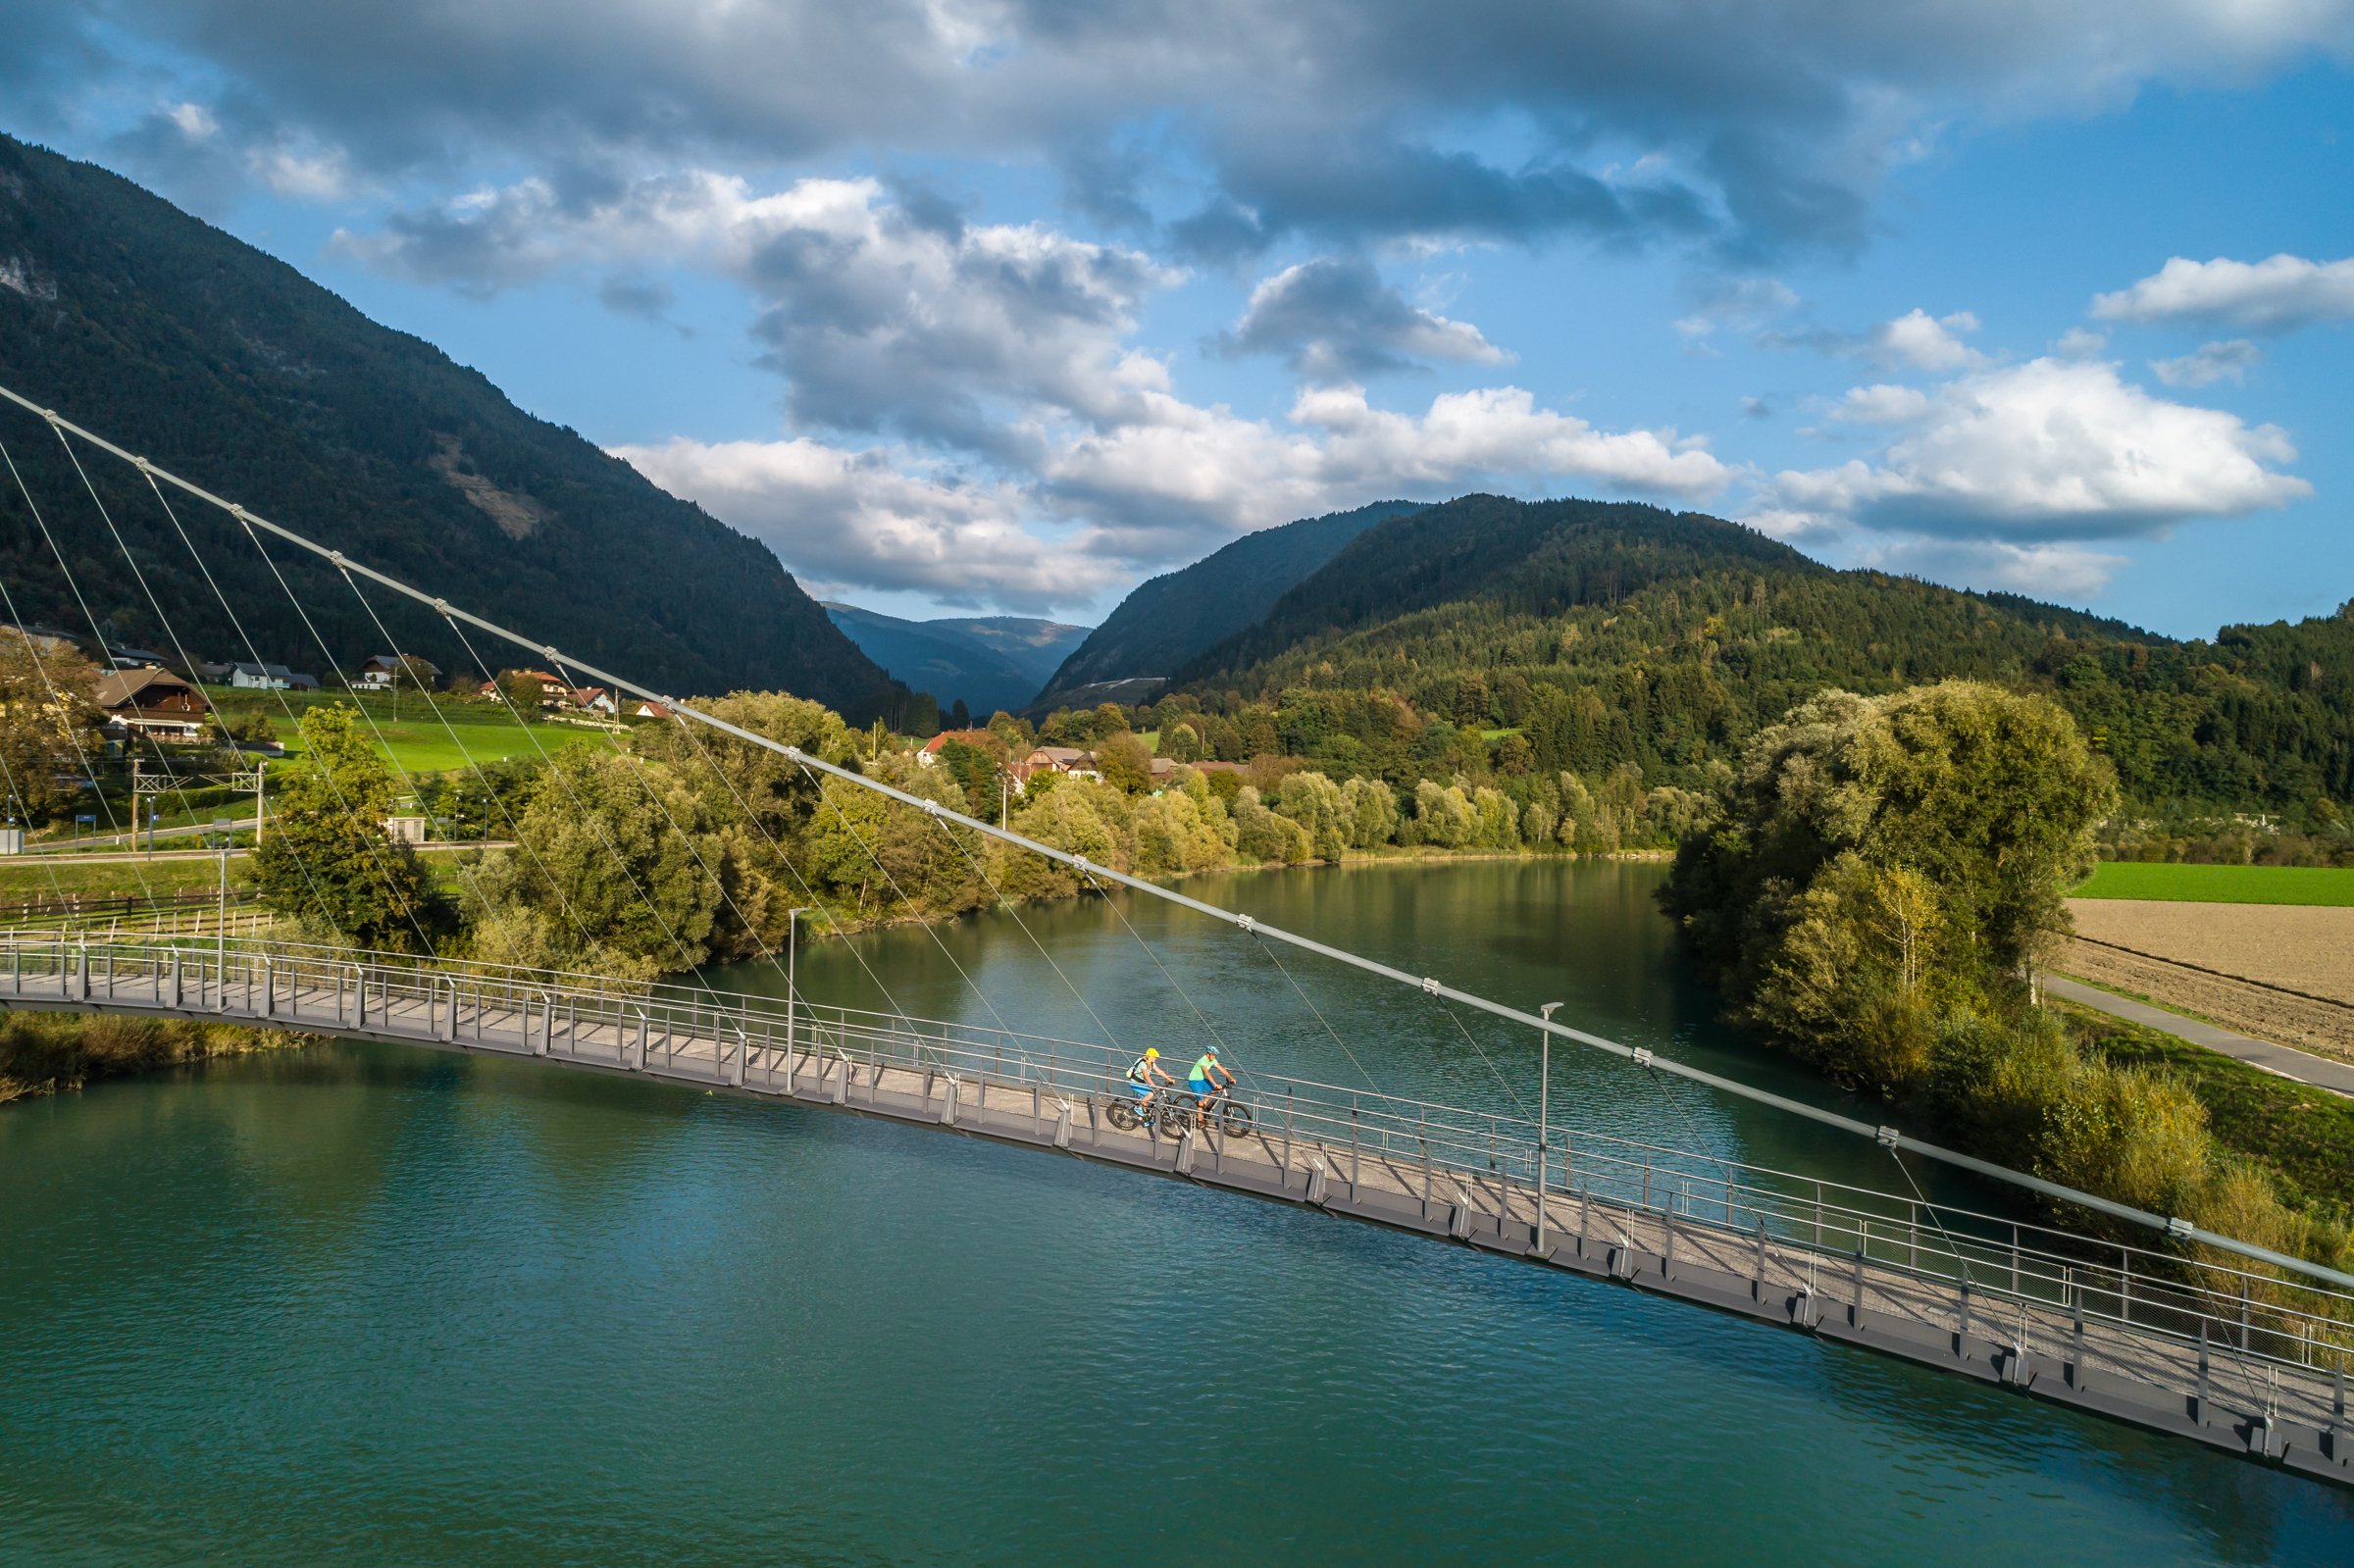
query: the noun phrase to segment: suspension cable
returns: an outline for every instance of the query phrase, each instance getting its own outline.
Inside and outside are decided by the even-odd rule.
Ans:
[[[857,832],[837,800],[828,794],[822,783],[817,784],[820,795],[833,808],[838,819],[882,873],[893,893],[912,911],[914,902],[906,896],[880,858]],[[1011,1033],[985,992],[948,949],[932,922],[921,923],[935,944],[989,1012],[999,1030]],[[924,802],[934,812],[942,811],[937,802]],[[808,773],[808,764],[803,760],[803,770]]]
[[[1978,1175],[2184,1240],[2195,1241],[2352,1290],[2354,1276],[2198,1227],[2178,1217],[2171,1219],[1889,1131],[1900,1147]],[[1430,989],[1455,1001],[1631,1060],[1634,1048],[1395,968],[1300,935],[1261,925],[1264,935],[1396,983]],[[900,790],[770,740],[713,715],[679,704],[654,689],[574,658],[569,662],[604,683],[694,717],[700,723],[922,810],[924,802]],[[1882,1129],[1678,1062],[1661,1061],[1662,1070],[1850,1135],[1880,1139]],[[325,558],[343,562],[341,554],[222,498],[178,476],[154,470],[177,486],[255,527]],[[1230,924],[1240,921],[1236,914],[1124,874],[1103,870],[1102,876]],[[957,812],[951,814],[958,824],[1069,864],[1079,858]],[[518,646],[557,657],[552,649],[471,612],[448,610],[448,614]],[[352,562],[351,569],[418,602],[438,607],[444,602],[386,574]],[[57,423],[125,461],[138,461],[130,452],[62,419]],[[0,397],[51,420],[57,416],[11,389],[0,385]]]
[[[193,676],[194,670],[169,619],[128,548],[105,504],[63,430],[52,424],[52,429],[76,472],[80,479],[110,535],[131,571],[132,576],[181,658],[183,664]],[[90,613],[87,603],[47,528],[35,509],[35,518],[45,538],[49,539],[53,553],[57,555],[60,567],[84,613],[85,619],[90,619],[102,658],[108,657],[105,640]],[[170,769],[159,738],[141,730],[136,732],[152,749],[159,764],[165,767],[166,776],[177,784],[179,776]],[[182,810],[187,811],[192,821],[195,813],[187,798],[187,792],[183,784],[178,790]],[[137,797],[134,789],[131,803],[132,813],[131,828],[134,841],[131,847],[135,849],[135,837],[137,830]],[[261,810],[257,804],[257,842],[261,830]],[[126,729],[136,729],[127,724]]]
[[[184,547],[228,616],[232,629],[257,669],[262,665],[258,650],[231,604],[215,580],[202,553],[198,550],[155,480],[155,469],[142,457],[133,460]],[[303,855],[288,844],[323,919],[340,936],[351,937],[353,934],[342,932]],[[329,773],[315,769],[333,792],[339,809],[347,816],[354,816],[338,783]],[[299,733],[299,720],[283,689],[273,689],[282,713]],[[261,830],[262,814],[257,808],[257,840]],[[197,673],[191,664],[190,674]]]
[[[523,839],[504,804],[439,706],[429,692],[421,692],[429,711],[433,712],[450,737],[453,745],[483,784],[486,795],[507,821],[515,836],[556,894],[561,912],[570,921],[585,942],[589,940],[586,927],[561,887],[547,871],[535,849]],[[396,691],[400,671],[409,669],[408,660],[380,615],[347,570],[340,573],[390,650],[397,666],[393,677]],[[476,899],[487,911],[489,906],[477,878],[461,856],[453,854],[455,868],[473,889]],[[510,934],[504,936],[510,960],[523,953]],[[413,789],[415,785],[386,742],[386,750]],[[370,719],[371,728],[384,744],[383,735]],[[365,716],[364,704],[359,704],[355,692],[355,701]],[[421,807],[424,803],[421,791],[417,796]]]
[[[1022,919],[1010,900],[987,874],[978,861],[947,827],[946,821],[935,816],[942,830],[965,856],[975,873],[1006,911],[1063,985],[1085,1010],[1116,1053],[1124,1053],[1125,1048],[1112,1031]]]
[[[706,752],[692,730],[674,710],[669,710],[681,733],[712,771],[787,871],[809,900],[812,911],[822,913],[891,1010],[913,1029],[913,1020],[843,929],[839,919],[810,886],[789,855],[735,785],[715,757]],[[792,1007],[794,982],[788,976],[788,1006]]]
[[[588,825],[613,864],[646,907],[678,952],[684,971],[712,997],[717,995],[689,954],[682,939],[678,936],[606,834],[600,818],[588,810],[564,774],[531,731],[528,721],[520,726],[548,771],[570,797],[582,821]],[[479,666],[484,664],[460,631],[460,636],[469,658]],[[333,558],[339,568],[346,566],[338,552]]]

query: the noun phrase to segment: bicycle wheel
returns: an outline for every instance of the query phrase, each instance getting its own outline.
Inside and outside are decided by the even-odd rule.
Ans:
[[[1129,1132],[1137,1130],[1140,1124],[1133,1099],[1124,1096],[1111,1099],[1106,1108],[1106,1118],[1115,1130]]]
[[[1174,1141],[1194,1123],[1196,1108],[1193,1101],[1173,1098],[1160,1109],[1158,1128],[1161,1137]]]
[[[1250,1108],[1241,1102],[1227,1097],[1218,1108],[1219,1125],[1226,1138],[1237,1138],[1246,1135],[1251,1127],[1253,1119]]]

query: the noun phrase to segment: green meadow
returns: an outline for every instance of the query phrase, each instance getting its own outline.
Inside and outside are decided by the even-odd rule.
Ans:
[[[2230,903],[2354,906],[2354,869],[2103,862],[2088,881],[2072,891],[2073,897]]]

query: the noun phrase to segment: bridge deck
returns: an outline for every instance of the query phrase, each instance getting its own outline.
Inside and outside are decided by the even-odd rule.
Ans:
[[[1693,1211],[1679,1192],[1597,1196],[1590,1177],[1551,1170],[1541,1230],[1537,1193],[1502,1160],[1485,1172],[1464,1162],[1335,1139],[1330,1124],[1295,1135],[1285,1106],[1262,1103],[1249,1135],[1162,1138],[1151,1130],[1121,1132],[1104,1117],[1108,1094],[1078,1092],[1025,1059],[922,1061],[934,1042],[911,1031],[888,1058],[871,1038],[793,1018],[779,1040],[774,1019],[693,1005],[613,1011],[609,996],[578,997],[553,986],[501,991],[402,979],[379,964],[351,963],[230,966],[230,979],[151,947],[138,963],[117,964],[115,949],[69,960],[60,946],[53,972],[29,973],[23,948],[0,981],[0,1003],[38,1009],[198,1017],[635,1075],[811,1105],[1043,1149],[1424,1235],[1834,1340],[2354,1486],[2354,1435],[2346,1420],[2342,1351],[2309,1336],[2299,1358],[2246,1353],[2247,1328],[2200,1315],[2200,1338],[2134,1321],[2131,1281],[2123,1292],[2124,1314],[2086,1312],[2083,1288],[2049,1300],[2020,1288],[2018,1253],[2008,1282],[1982,1258],[1956,1279],[1919,1264],[1938,1241],[1920,1227],[1858,1225],[1847,1246],[1773,1229]]]

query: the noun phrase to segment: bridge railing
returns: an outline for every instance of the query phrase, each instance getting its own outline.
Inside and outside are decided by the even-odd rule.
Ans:
[[[1429,1193],[1468,1186],[1492,1192],[1501,1209],[1543,1191],[1561,1228],[1579,1204],[1747,1239],[1818,1271],[1860,1264],[1969,1290],[1985,1305],[2052,1308],[2140,1336],[2227,1345],[2250,1363],[2318,1368],[2354,1346],[2354,1298],[2212,1255],[2148,1247],[2049,1225],[1616,1136],[1573,1123],[1539,1130],[1525,1118],[1257,1072],[1238,1091],[1269,1152],[1312,1149],[1353,1189],[1376,1160]],[[1104,1044],[890,1013],[490,964],[456,964],[271,941],[113,942],[10,933],[7,983],[17,996],[240,1016],[292,1029],[328,1027],[481,1045],[776,1091],[803,1081],[814,1060],[852,1062],[874,1078],[890,1069],[947,1076],[1096,1108],[1123,1096],[1131,1052]]]

